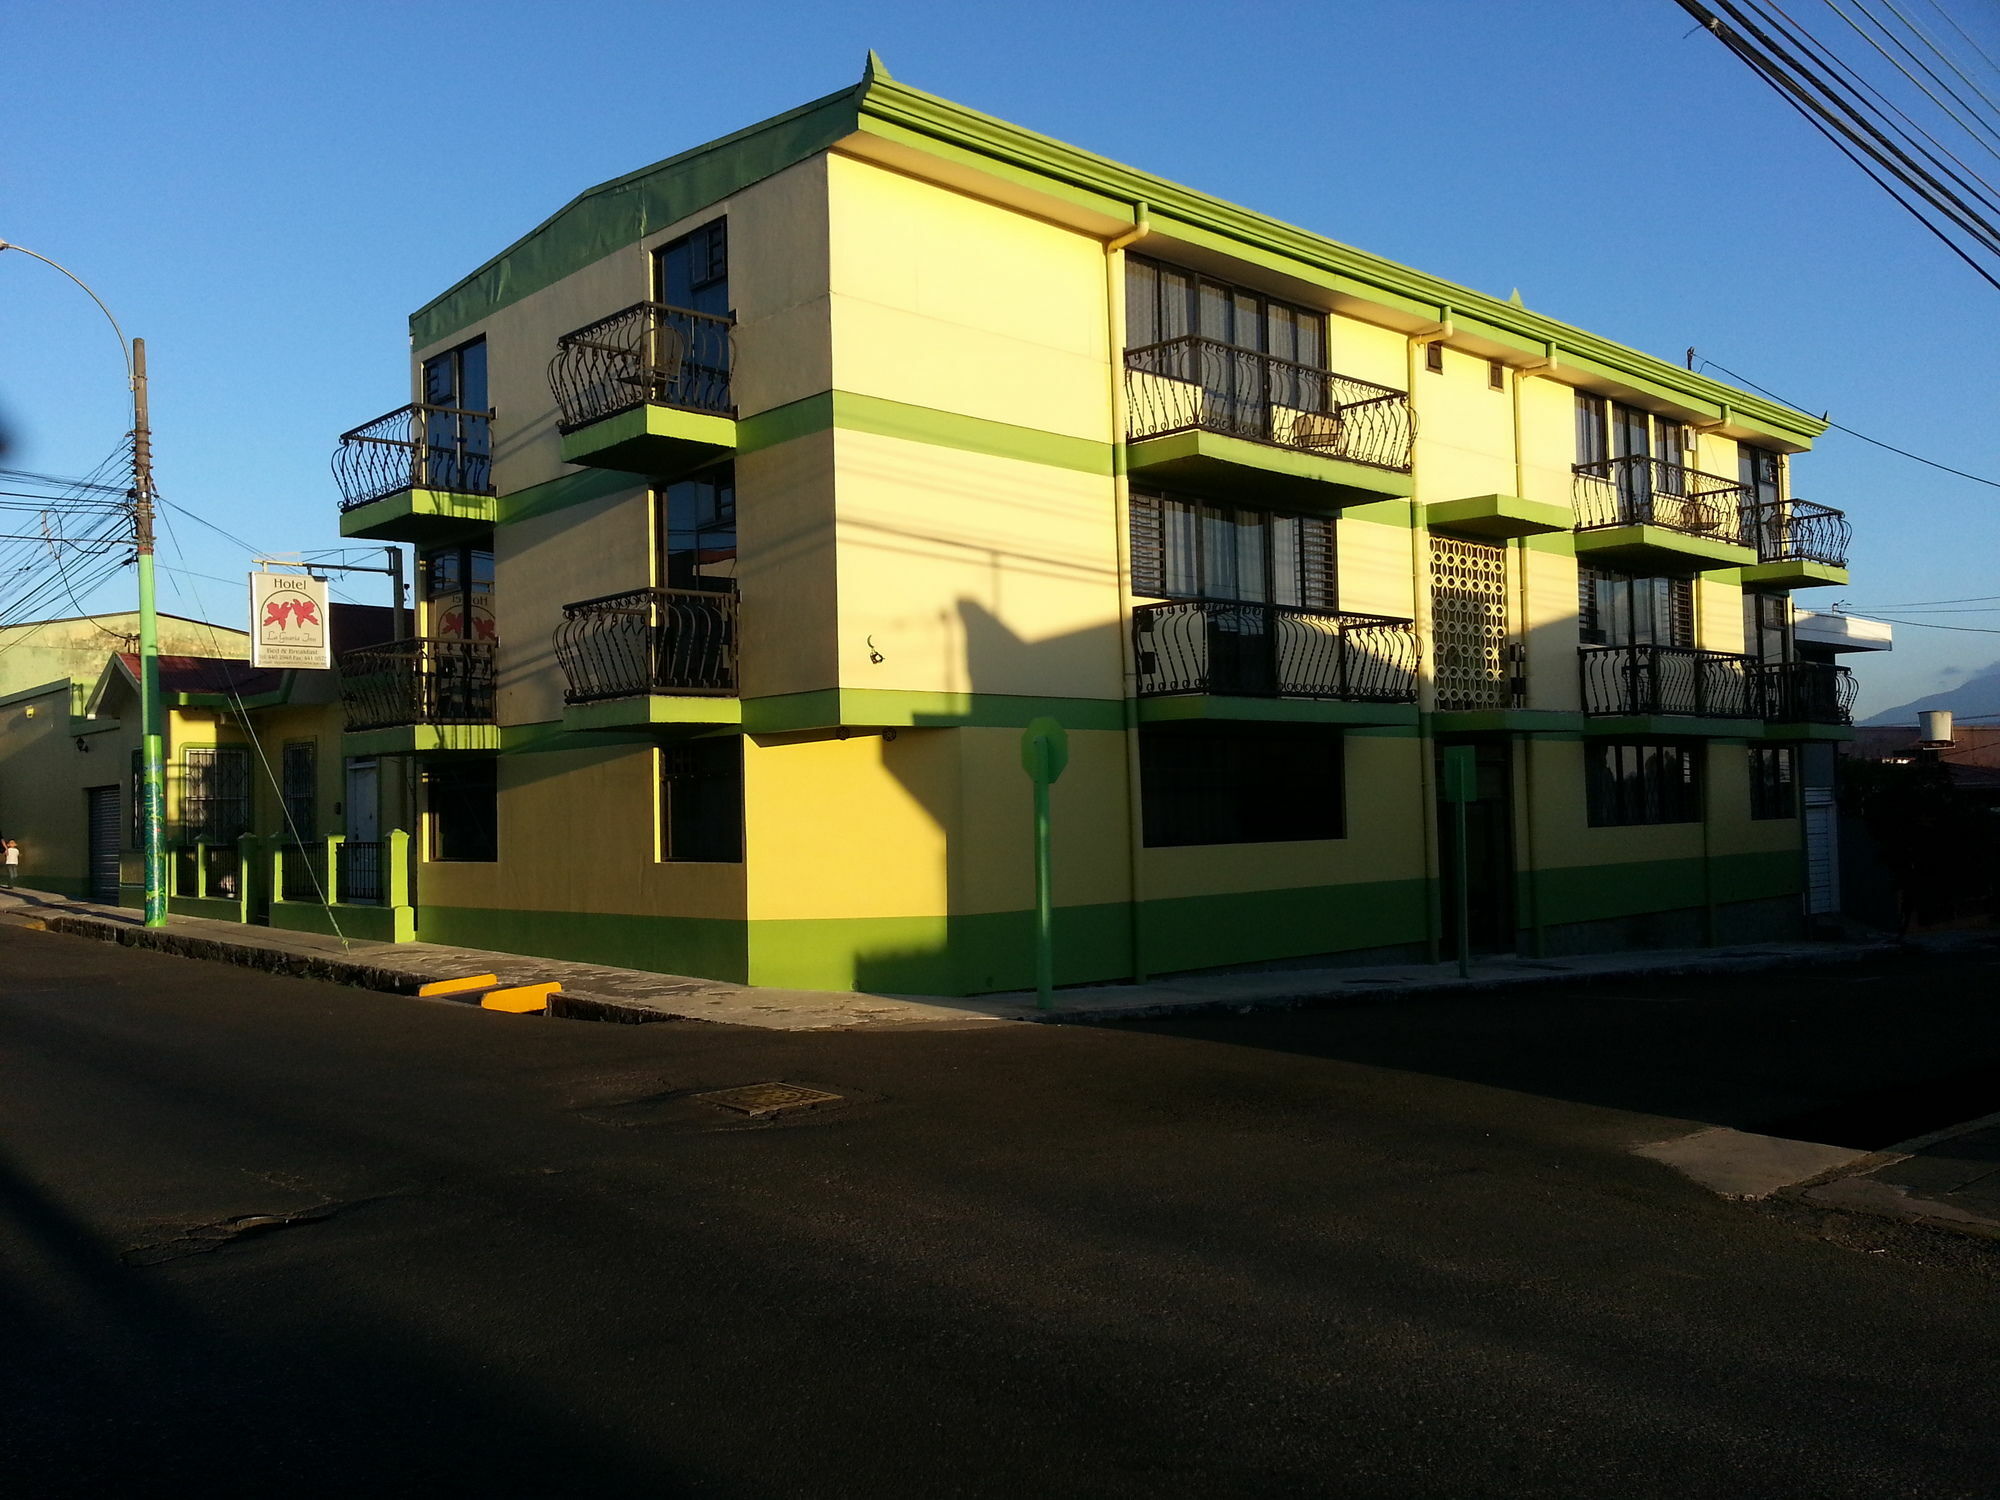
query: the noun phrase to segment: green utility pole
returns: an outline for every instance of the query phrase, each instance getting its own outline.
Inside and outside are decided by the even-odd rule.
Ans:
[[[140,623],[141,755],[141,798],[144,874],[144,926],[164,927],[168,919],[167,861],[164,843],[164,754],[155,583],[153,479],[146,361],[144,339],[132,340],[133,438],[133,509]]]
[[[1066,767],[1069,752],[1066,731],[1053,718],[1037,717],[1025,728],[1021,743],[1022,763],[1033,784],[1034,822],[1034,854],[1036,893],[1036,965],[1038,1009],[1049,1010],[1053,1003],[1053,931],[1050,787]]]

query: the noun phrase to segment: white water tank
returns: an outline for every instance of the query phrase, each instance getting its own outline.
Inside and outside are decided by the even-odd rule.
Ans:
[[[1925,747],[1938,748],[1948,747],[1953,742],[1953,712],[1948,710],[1923,711],[1919,714],[1920,728],[1920,741]]]

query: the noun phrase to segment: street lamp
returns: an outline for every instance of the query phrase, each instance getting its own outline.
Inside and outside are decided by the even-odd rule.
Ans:
[[[119,341],[126,368],[133,407],[133,515],[140,622],[141,777],[144,877],[144,926],[163,927],[167,922],[166,861],[164,842],[164,763],[154,562],[154,499],[145,348],[143,339],[127,340],[115,317],[88,284],[55,260],[0,238],[0,253],[11,249],[53,267],[85,292],[107,319]]]

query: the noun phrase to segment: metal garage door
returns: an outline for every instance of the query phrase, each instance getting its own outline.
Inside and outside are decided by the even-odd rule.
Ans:
[[[86,789],[88,805],[89,900],[115,905],[119,892],[119,859],[122,829],[120,789],[114,785]]]

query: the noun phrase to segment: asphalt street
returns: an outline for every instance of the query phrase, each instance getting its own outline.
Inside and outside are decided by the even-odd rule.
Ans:
[[[2000,1246],[1912,1226],[1719,1199],[1630,1148],[1708,1124],[1810,1130],[1874,1147],[2000,1106],[2000,1020],[1992,952],[1779,975],[1683,978],[1125,1027],[972,1026],[784,1033],[690,1022],[624,1027],[503,1016],[0,927],[0,1484],[8,1495],[1187,1496],[1993,1497],[2000,1489],[1994,1398],[2000,1341]],[[700,1100],[701,1092],[777,1080],[840,1095],[822,1109],[760,1121]]]

